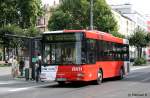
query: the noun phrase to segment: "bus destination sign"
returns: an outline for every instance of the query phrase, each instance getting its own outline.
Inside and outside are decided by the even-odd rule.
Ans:
[[[52,34],[50,35],[45,35],[44,40],[47,41],[75,41],[76,39],[76,38],[75,34],[58,34],[60,35],[56,34]]]

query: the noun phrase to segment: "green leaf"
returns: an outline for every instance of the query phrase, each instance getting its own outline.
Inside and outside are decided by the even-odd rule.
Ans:
[[[88,29],[90,25],[90,1],[88,0],[63,0],[61,4],[55,9],[50,18],[48,25],[49,30],[54,30],[71,29]],[[118,30],[117,23],[111,11],[111,10],[107,4],[105,0],[94,0],[94,11],[93,9],[94,15],[94,29],[95,29],[106,32],[117,32]]]

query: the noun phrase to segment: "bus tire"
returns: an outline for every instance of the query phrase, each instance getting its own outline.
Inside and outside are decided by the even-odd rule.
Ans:
[[[57,81],[59,85],[64,85],[65,83],[65,81]]]
[[[102,83],[103,79],[103,73],[101,69],[97,72],[97,78],[98,79],[94,80],[94,84],[99,85]]]
[[[121,68],[119,72],[119,80],[123,79],[124,77],[123,68]]]

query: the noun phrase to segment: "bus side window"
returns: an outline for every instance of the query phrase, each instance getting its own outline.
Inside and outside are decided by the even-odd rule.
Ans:
[[[123,45],[122,52],[123,59],[124,61],[128,61],[129,59],[129,52],[128,54],[129,50],[129,46],[127,45]]]
[[[84,39],[82,42],[81,48],[82,46],[81,53],[81,61],[83,64],[87,63],[87,53],[86,55],[87,51],[86,42]]]
[[[94,64],[96,61],[95,53],[96,49],[96,40],[91,39],[87,39],[87,63],[92,64]]]

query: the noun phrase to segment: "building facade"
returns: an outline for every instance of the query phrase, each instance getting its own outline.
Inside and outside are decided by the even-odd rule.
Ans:
[[[37,26],[40,30],[42,32],[48,31],[48,24],[49,18],[50,18],[53,11],[52,7],[53,8],[54,8],[58,6],[60,4],[61,0],[43,0],[44,11],[44,15],[43,16],[38,18],[37,21]]]
[[[148,14],[146,15],[147,21],[147,30],[150,34],[150,14]]]
[[[116,11],[117,12],[118,12],[122,15],[135,22],[135,26],[141,28],[146,31],[147,31],[147,20],[145,16],[146,15],[143,15],[137,11],[133,8],[132,4],[122,4],[120,5],[110,5],[112,9]]]
[[[117,20],[118,26],[118,30],[119,28],[118,32],[126,37],[130,36],[134,31],[134,30],[136,27],[136,23],[127,17],[121,14],[120,13],[113,10],[112,9],[112,13],[113,13],[116,20]]]

